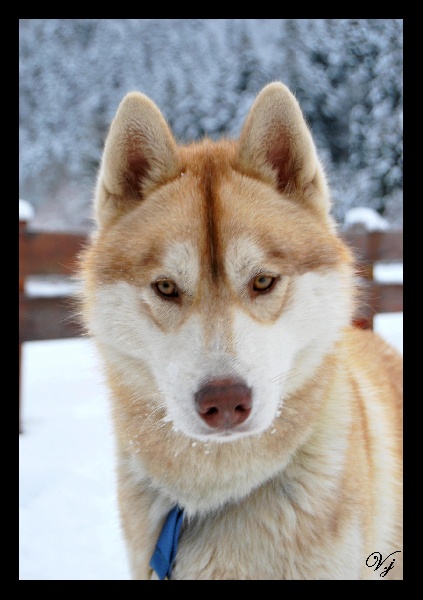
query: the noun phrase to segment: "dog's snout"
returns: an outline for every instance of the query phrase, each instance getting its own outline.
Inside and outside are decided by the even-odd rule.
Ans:
[[[244,422],[248,417],[251,412],[252,402],[251,390],[246,384],[239,380],[230,378],[226,379],[218,379],[207,382],[195,395],[196,408],[200,416],[210,427],[222,429],[230,429]]]

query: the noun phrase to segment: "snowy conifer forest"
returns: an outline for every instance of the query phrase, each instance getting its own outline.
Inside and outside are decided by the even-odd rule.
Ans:
[[[156,101],[179,141],[185,141],[202,137],[237,136],[255,96],[266,83],[277,79],[288,85],[297,96],[312,131],[331,185],[335,217],[341,222],[349,209],[356,206],[369,206],[394,225],[402,225],[403,19],[19,19],[20,144],[20,198],[29,201],[35,209],[34,226],[59,230],[88,229],[92,226],[91,200],[104,140],[111,120],[124,94],[132,90],[142,91]]]

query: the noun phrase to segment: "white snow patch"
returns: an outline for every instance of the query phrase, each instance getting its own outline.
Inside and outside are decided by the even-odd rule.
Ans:
[[[369,207],[356,207],[351,209],[345,214],[344,224],[347,229],[354,226],[363,226],[367,231],[384,230],[389,229],[389,223],[373,209]]]
[[[22,221],[30,221],[34,216],[34,210],[30,203],[28,201],[21,199],[19,199],[19,220]]]

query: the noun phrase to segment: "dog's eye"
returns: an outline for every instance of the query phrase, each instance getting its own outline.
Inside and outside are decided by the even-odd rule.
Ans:
[[[253,281],[253,292],[266,292],[270,290],[274,284],[276,278],[269,275],[261,274],[256,277]]]
[[[174,282],[170,280],[166,279],[155,282],[154,287],[160,296],[167,298],[175,298],[179,296],[178,288]]]

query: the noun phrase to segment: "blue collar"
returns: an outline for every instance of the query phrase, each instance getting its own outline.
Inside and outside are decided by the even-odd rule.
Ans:
[[[150,566],[157,574],[160,580],[170,579],[171,573],[177,550],[179,537],[183,519],[184,513],[180,507],[176,506],[168,513],[153,554],[150,561]]]

